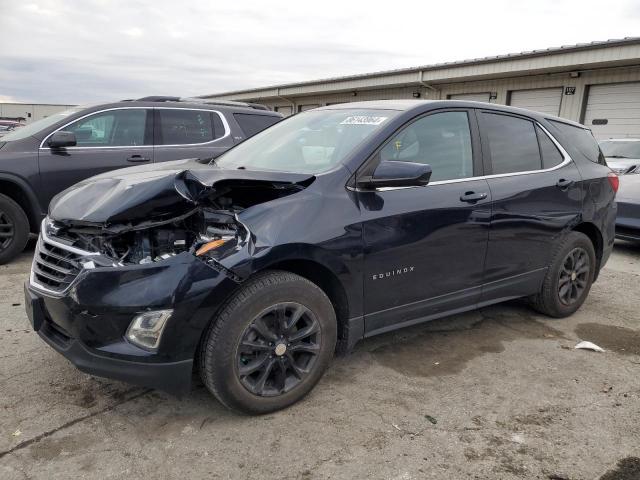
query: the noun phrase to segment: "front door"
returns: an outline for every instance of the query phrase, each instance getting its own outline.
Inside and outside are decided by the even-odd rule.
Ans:
[[[445,311],[468,308],[479,300],[488,238],[488,224],[491,208],[491,196],[486,179],[477,177],[482,173],[481,156],[474,114],[466,110],[449,110],[432,113],[415,120],[392,137],[374,158],[376,164],[386,161],[406,161],[430,164],[433,173],[429,184],[421,187],[382,188],[375,191],[358,193],[363,218],[365,327],[367,336],[396,327],[419,322]]]
[[[39,151],[39,163],[41,179],[41,187],[39,195],[42,206],[46,209],[52,197],[68,187],[82,180],[106,171],[153,162],[152,127],[151,110],[140,108],[119,108],[93,113],[59,129],[74,132],[78,145],[72,147],[54,149],[46,147],[46,139]]]

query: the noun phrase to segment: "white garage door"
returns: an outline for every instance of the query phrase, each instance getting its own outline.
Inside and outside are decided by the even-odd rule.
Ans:
[[[482,92],[480,93],[453,94],[449,95],[449,99],[454,100],[474,101],[485,102],[490,102],[490,92]]]
[[[640,82],[618,84],[594,85],[589,87],[587,105],[583,124],[591,128],[597,139],[635,137],[640,137]]]
[[[298,112],[301,112],[317,108],[321,105],[318,104],[309,104],[305,105],[299,105],[298,108]]]
[[[275,109],[275,111],[280,113],[286,117],[286,116],[290,116],[292,113],[292,107],[290,106],[276,106]]]
[[[557,88],[550,88],[512,91],[510,98],[510,105],[515,107],[527,109],[546,114],[555,116],[559,115],[563,89],[559,87]]]

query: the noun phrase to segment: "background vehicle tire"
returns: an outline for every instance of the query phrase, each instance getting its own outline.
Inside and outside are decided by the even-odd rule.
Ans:
[[[0,194],[0,264],[6,263],[16,257],[24,248],[28,240],[30,231],[28,218],[20,206],[10,198],[4,195]]]
[[[532,298],[533,307],[538,311],[551,317],[562,318],[573,314],[583,303],[589,292],[595,275],[596,259],[593,245],[587,236],[579,232],[570,232],[564,242],[556,251],[546,275],[540,292]]]
[[[263,414],[284,408],[303,398],[317,383],[326,369],[334,353],[337,331],[335,312],[329,299],[320,288],[303,277],[284,271],[269,271],[248,280],[244,286],[225,303],[205,334],[200,350],[199,367],[203,382],[219,401],[229,408],[246,413]]]

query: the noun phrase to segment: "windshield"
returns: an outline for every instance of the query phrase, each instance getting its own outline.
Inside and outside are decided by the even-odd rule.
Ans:
[[[32,136],[54,124],[64,119],[70,115],[79,111],[87,107],[77,107],[53,114],[47,117],[26,125],[7,134],[2,137],[3,142],[19,140]]]
[[[215,163],[220,167],[229,169],[242,168],[261,170],[269,170],[317,174],[331,169],[340,164],[356,146],[400,112],[392,110],[354,109],[337,109],[335,110],[320,110],[304,112],[282,121],[240,144],[217,159]]]
[[[640,140],[638,141],[604,141],[600,143],[600,147],[605,157],[640,159]]]

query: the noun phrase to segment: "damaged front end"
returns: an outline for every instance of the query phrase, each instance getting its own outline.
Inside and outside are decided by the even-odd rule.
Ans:
[[[239,219],[244,211],[258,204],[288,196],[302,190],[313,181],[313,177],[283,173],[224,171],[211,167],[200,169],[177,171],[123,172],[119,175],[99,177],[77,184],[56,197],[44,222],[34,256],[30,280],[25,286],[25,303],[31,323],[42,339],[85,372],[177,393],[188,392],[195,351],[203,332],[224,301],[243,279],[233,269],[232,254],[239,252],[238,259],[252,256],[256,235]]]
[[[98,254],[91,259],[95,266],[111,267],[159,262],[184,252],[217,260],[246,246],[250,240],[250,231],[238,220],[238,214],[252,206],[287,196],[302,190],[314,180],[312,176],[274,172],[223,172],[213,168],[208,171],[198,170],[185,170],[168,175],[164,172],[139,175],[101,178],[72,187],[54,199],[45,229],[75,248]],[[40,279],[47,283],[47,276]]]

